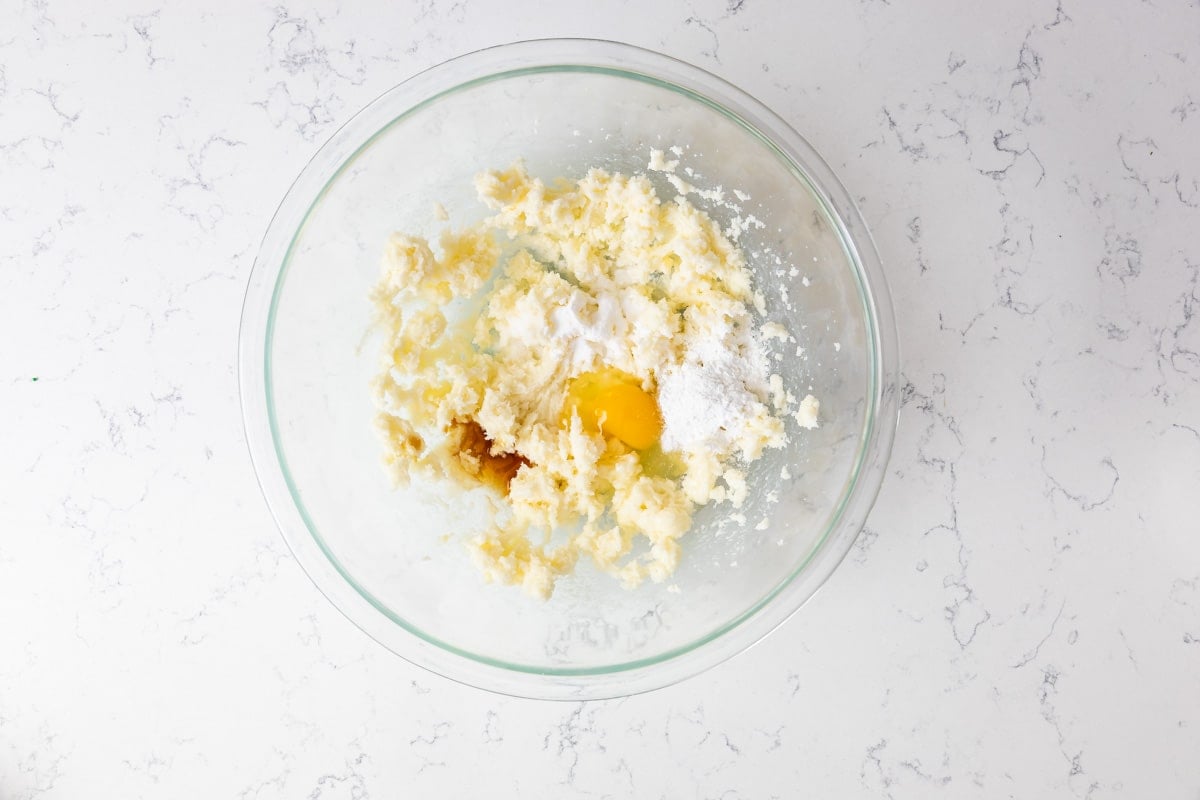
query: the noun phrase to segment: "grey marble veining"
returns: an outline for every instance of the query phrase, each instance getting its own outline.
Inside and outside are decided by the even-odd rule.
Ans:
[[[1192,2],[789,2],[774,0],[558,3],[506,2],[107,3],[18,0],[0,5],[0,442],[0,797],[232,797],[239,798],[498,797],[611,798],[975,797],[1196,798],[1200,789],[1200,178],[1200,5]],[[318,594],[291,559],[260,498],[242,441],[234,363],[239,305],[256,246],[279,198],[318,145],[355,110],[406,76],[453,55],[503,41],[557,34],[622,39],[696,62],[760,96],[814,143],[860,202],[888,270],[903,338],[903,419],[884,493],[850,557],[807,608],[753,650],[700,677],[649,695],[602,703],[554,704],[498,698],[414,669],[363,637]]]

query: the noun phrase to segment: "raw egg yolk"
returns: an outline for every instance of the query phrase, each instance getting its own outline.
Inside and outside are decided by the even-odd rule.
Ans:
[[[616,438],[635,450],[645,450],[658,442],[662,432],[663,424],[655,397],[641,388],[636,378],[617,371],[605,371],[585,374],[575,379],[568,390],[568,414],[572,408],[580,417],[585,427]]]

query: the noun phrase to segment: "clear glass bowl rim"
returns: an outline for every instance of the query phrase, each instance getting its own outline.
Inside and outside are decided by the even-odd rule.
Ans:
[[[668,685],[710,668],[761,640],[810,599],[849,552],[880,489],[897,425],[899,357],[893,309],[878,254],[859,210],[827,164],[799,134],[758,100],[707,71],[658,53],[616,42],[588,39],[541,39],[499,45],[463,55],[430,68],[388,90],[359,111],[324,144],[289,189],[269,225],[251,273],[244,302],[239,337],[239,383],[246,438],[258,482],[283,538],[316,587],[355,625],[404,659],[459,682],[515,696],[576,700],[627,695]],[[868,408],[851,477],[820,540],[807,557],[749,610],[690,643],[651,658],[593,668],[546,668],[503,662],[456,648],[411,625],[359,586],[325,545],[292,483],[276,428],[270,392],[270,360],[274,316],[292,247],[309,215],[331,185],[358,154],[393,125],[436,99],[487,81],[533,73],[590,71],[653,83],[704,104],[727,116],[770,148],[815,197],[833,223],[856,275],[867,324],[870,358]]]

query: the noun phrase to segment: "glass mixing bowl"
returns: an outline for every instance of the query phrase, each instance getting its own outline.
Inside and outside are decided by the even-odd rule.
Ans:
[[[859,532],[883,478],[897,419],[897,342],[889,297],[875,249],[860,214],[827,165],[785,122],[747,94],[696,67],[631,46],[591,40],[542,40],[498,46],[446,62],[399,85],[364,108],[324,145],[291,187],[269,226],[249,281],[240,334],[241,395],[247,439],[263,493],[292,552],[321,591],[354,623],[396,654],[444,676],[483,688],[528,697],[580,699],[619,696],[656,688],[693,675],[750,646],[800,607],[831,574]],[[379,278],[382,247],[394,230],[434,237],[443,226],[433,209],[440,202],[458,227],[487,215],[473,191],[473,175],[523,159],[533,176],[581,176],[589,167],[644,173],[651,149],[684,148],[680,167],[694,184],[747,194],[743,210],[762,221],[741,239],[770,319],[783,320],[799,340],[781,349],[775,368],[798,398],[811,391],[821,402],[821,427],[803,432],[789,422],[789,446],[770,452],[748,470],[750,496],[736,518],[727,505],[703,508],[683,542],[683,560],[673,580],[628,590],[583,562],[546,603],[530,598],[511,586],[484,584],[461,543],[485,526],[487,510],[479,497],[439,485],[393,489],[382,467],[369,385],[378,365],[378,342],[370,340],[368,291]],[[692,201],[723,223],[735,212],[692,195]],[[651,175],[667,197],[675,194],[659,175]]]

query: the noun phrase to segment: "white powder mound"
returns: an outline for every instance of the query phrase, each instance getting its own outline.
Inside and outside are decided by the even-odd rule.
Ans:
[[[768,412],[759,395],[753,390],[765,383],[765,364],[760,347],[753,340],[738,342],[728,334],[722,337],[708,336],[688,346],[686,361],[664,372],[658,379],[658,400],[664,423],[662,446],[667,451],[690,451],[703,448],[718,453],[728,452],[735,445],[754,419]]]
[[[567,304],[555,308],[551,313],[551,338],[567,341],[572,367],[578,371],[586,371],[597,363],[616,363],[619,357],[618,353],[627,337],[630,326],[617,297],[605,295],[595,298],[579,290],[574,290]]]

